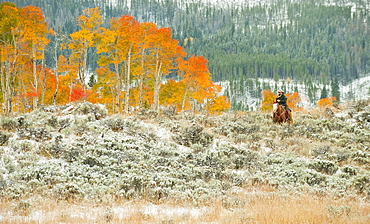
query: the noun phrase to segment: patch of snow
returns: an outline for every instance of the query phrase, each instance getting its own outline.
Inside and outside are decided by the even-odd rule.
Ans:
[[[273,151],[272,150],[272,149],[268,147],[261,146],[260,149],[261,149],[263,154],[267,154]]]
[[[333,114],[337,117],[340,118],[345,118],[349,116],[348,112],[346,111],[340,111],[340,112]]]
[[[70,114],[76,109],[74,105],[70,105],[62,111],[62,114]]]
[[[126,216],[130,214],[138,211],[138,207],[141,212],[146,215],[166,218],[164,217],[183,216],[190,216],[193,218],[197,218],[207,210],[207,207],[197,208],[192,208],[177,206],[171,206],[171,207],[164,205],[157,205],[150,203],[149,203],[145,205],[138,205],[129,203],[123,206],[113,207],[113,211],[119,219],[123,219],[125,215]]]
[[[344,100],[351,100],[349,99],[358,100],[367,99],[369,98],[370,88],[370,74],[366,76],[355,80],[349,84],[348,85],[340,86],[341,98]]]

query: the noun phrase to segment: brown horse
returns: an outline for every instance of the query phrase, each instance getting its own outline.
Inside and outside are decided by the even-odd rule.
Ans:
[[[287,122],[288,115],[284,107],[284,106],[277,104],[279,103],[274,103],[273,106],[273,121],[281,125],[283,123]]]

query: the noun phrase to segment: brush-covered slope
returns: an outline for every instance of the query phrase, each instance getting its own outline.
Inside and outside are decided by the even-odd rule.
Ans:
[[[303,192],[311,194],[328,194],[339,197],[352,194],[357,197],[370,197],[370,110],[369,101],[361,101],[340,110],[336,109],[317,112],[295,114],[295,124],[282,126],[272,123],[270,114],[255,112],[240,114],[227,114],[216,117],[210,117],[198,115],[163,115],[147,112],[132,116],[108,115],[105,109],[97,105],[87,103],[61,108],[50,108],[10,118],[1,117],[0,148],[0,195],[3,200],[26,198],[37,194],[60,200],[89,200],[145,198],[154,202],[169,200],[178,200],[194,202],[206,202],[212,198],[218,197],[226,203],[234,204],[233,198],[226,196],[243,188],[265,186],[283,193],[291,193]]]

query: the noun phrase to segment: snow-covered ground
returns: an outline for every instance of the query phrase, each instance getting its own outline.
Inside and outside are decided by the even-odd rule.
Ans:
[[[370,98],[370,73],[369,75],[355,80],[349,84],[348,85],[340,86],[341,94],[341,98],[344,100],[359,100],[366,99]]]

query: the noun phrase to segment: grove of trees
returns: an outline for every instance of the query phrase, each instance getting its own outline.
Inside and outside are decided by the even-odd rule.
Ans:
[[[153,22],[140,22],[130,15],[124,15],[118,18],[112,17],[109,27],[102,27],[103,21],[102,13],[99,7],[85,9],[77,19],[78,29],[67,36],[63,33],[56,32],[49,28],[41,9],[31,5],[21,8],[10,2],[5,2],[0,4],[0,69],[1,97],[4,115],[9,115],[15,112],[26,112],[43,106],[54,105],[62,105],[76,101],[87,101],[104,104],[112,113],[128,113],[135,110],[146,109],[151,109],[159,112],[160,105],[169,106],[180,112],[191,109],[201,112],[218,113],[229,109],[230,105],[226,97],[220,95],[221,87],[213,83],[207,65],[207,60],[201,56],[191,56],[186,60],[186,53],[177,40],[173,38],[171,28],[160,28]],[[54,49],[54,64],[53,69],[47,66],[46,50],[50,54],[50,49]],[[97,66],[94,72],[88,64],[92,57],[97,59]],[[54,48],[47,48],[52,35],[54,39]],[[59,48],[69,51],[68,55],[59,54]],[[166,81],[165,76],[172,76],[170,80]]]
[[[32,4],[41,8],[45,15],[45,19],[57,34],[50,37],[51,44],[46,47],[45,56],[47,66],[51,68],[55,67],[54,50],[55,42],[62,41],[62,35],[68,36],[80,29],[77,19],[85,9],[99,7],[102,11],[103,18],[101,26],[107,28],[111,26],[110,17],[118,18],[122,15],[131,15],[140,23],[154,23],[160,28],[167,27],[171,29],[173,37],[188,55],[201,55],[208,60],[208,66],[214,82],[228,81],[233,84],[229,90],[232,110],[249,109],[244,106],[240,106],[238,101],[233,98],[240,95],[240,90],[246,90],[253,98],[261,98],[261,91],[266,88],[257,89],[249,88],[250,83],[262,78],[267,78],[275,80],[283,80],[287,78],[305,84],[308,97],[311,103],[315,103],[319,100],[326,97],[335,97],[340,101],[339,85],[346,85],[359,78],[368,74],[370,65],[369,10],[368,1],[358,0],[310,0],[264,1],[257,4],[248,4],[252,1],[235,1],[239,4],[231,4],[232,1],[219,1],[223,4],[213,4],[205,0],[66,0],[62,1],[56,0],[45,1],[39,0],[13,0],[18,6],[23,7]],[[99,54],[89,54],[86,60],[87,68],[91,71],[95,71],[99,66],[97,62]],[[69,57],[71,49],[57,50],[59,55]],[[90,48],[89,52],[94,53],[95,48]]]

